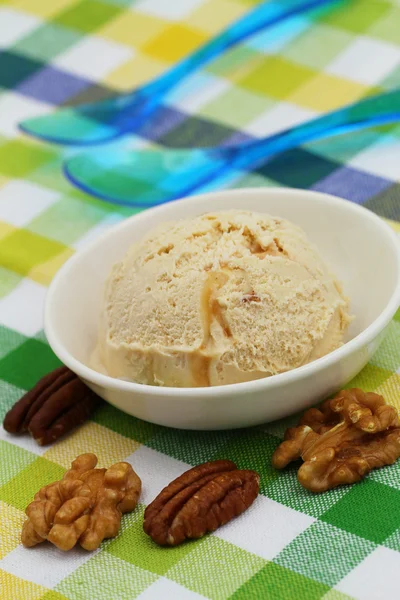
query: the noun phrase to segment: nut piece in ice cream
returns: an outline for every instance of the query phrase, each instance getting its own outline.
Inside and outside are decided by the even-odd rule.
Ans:
[[[104,304],[100,320],[98,344],[91,366],[114,377],[152,385],[187,387],[222,385],[266,377],[293,369],[329,353],[343,343],[343,336],[349,322],[348,305],[340,286],[302,230],[288,221],[263,214],[233,210],[164,224],[153,231],[143,240],[131,247],[122,261],[115,265],[106,285]]]

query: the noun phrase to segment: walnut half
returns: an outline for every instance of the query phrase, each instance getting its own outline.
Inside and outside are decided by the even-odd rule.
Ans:
[[[297,427],[287,429],[284,440],[277,448],[272,458],[273,465],[278,469],[282,469],[292,461],[302,458],[304,462],[298,472],[298,479],[302,486],[313,492],[322,492],[340,485],[357,482],[373,469],[394,463],[400,455],[400,429],[398,415],[394,408],[386,404],[383,397],[372,392],[365,393],[358,388],[340,391],[334,398],[323,403],[319,409],[313,408],[305,412]]]
[[[89,453],[78,456],[73,462],[71,469],[67,471],[62,479],[40,489],[25,511],[29,519],[24,523],[22,533],[22,542],[25,547],[31,547],[48,540],[60,549],[66,551],[72,549],[78,541],[85,550],[95,550],[104,539],[116,536],[119,530],[122,513],[130,512],[135,508],[141,491],[141,481],[128,462],[115,463],[108,469],[96,469],[97,457]]]

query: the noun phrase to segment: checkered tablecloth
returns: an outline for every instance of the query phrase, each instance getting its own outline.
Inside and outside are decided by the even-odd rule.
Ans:
[[[400,463],[371,473],[363,483],[318,495],[308,493],[297,484],[295,468],[275,473],[270,458],[290,420],[245,430],[225,432],[186,432],[159,427],[127,416],[104,404],[90,421],[65,440],[42,449],[28,437],[12,437],[0,429],[0,600],[75,600],[224,598],[283,600],[391,599],[400,597],[397,577],[400,569]],[[32,141],[18,132],[17,123],[24,118],[49,112],[57,107],[98,99],[128,89],[157,74],[253,7],[250,0],[0,0],[0,398],[1,420],[10,406],[43,375],[59,364],[44,338],[42,314],[46,288],[57,270],[77,249],[134,211],[99,201],[75,190],[61,175],[61,160],[74,151]],[[220,144],[262,136],[373,93],[400,86],[400,0],[346,0],[336,6],[292,19],[284,25],[258,35],[209,65],[168,98],[155,116],[137,134],[137,141],[167,145]],[[123,517],[121,533],[92,554],[78,549],[64,555],[46,543],[28,551],[19,544],[25,508],[40,487],[60,477],[75,456],[88,450],[99,455],[101,466],[128,459],[144,481],[141,504],[133,513]],[[230,186],[292,186],[329,192],[363,205],[387,219],[400,230],[400,124],[313,143],[270,159],[252,172],[237,174]],[[214,534],[173,549],[157,548],[142,531],[143,508],[167,483],[192,465],[217,458],[231,458],[241,467],[257,469],[261,476],[261,493],[249,511]],[[400,312],[379,352],[351,385],[379,392],[400,409]]]

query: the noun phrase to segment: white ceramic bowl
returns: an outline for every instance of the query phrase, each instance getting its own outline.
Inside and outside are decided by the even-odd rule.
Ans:
[[[59,358],[76,373],[100,396],[125,412],[145,420],[172,427],[195,429],[219,429],[249,426],[276,419],[306,408],[341,388],[364,367],[382,340],[387,326],[400,304],[400,251],[397,237],[386,223],[371,212],[357,205],[325,194],[301,190],[268,188],[264,189],[242,189],[210,193],[173,202],[141,213],[118,224],[73,257],[59,270],[48,291],[45,315],[45,331],[51,347]],[[237,384],[208,388],[168,388],[148,386],[119,380],[101,374],[87,367],[88,358],[96,343],[98,317],[102,299],[104,282],[113,264],[122,258],[130,245],[159,223],[212,211],[235,208],[253,210],[287,218],[303,228],[343,283],[346,294],[351,297],[351,311],[356,317],[349,330],[347,343],[328,355],[295,370],[268,378]]]

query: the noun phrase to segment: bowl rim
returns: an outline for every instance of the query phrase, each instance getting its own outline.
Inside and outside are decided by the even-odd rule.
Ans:
[[[53,351],[61,361],[80,377],[102,388],[167,398],[172,395],[183,395],[198,399],[228,398],[240,394],[267,391],[285,384],[301,380],[317,371],[324,370],[341,359],[344,359],[360,348],[370,343],[387,325],[393,317],[400,304],[400,241],[397,235],[383,219],[365,207],[327,193],[286,187],[242,188],[213,191],[183,198],[147,209],[122,220],[77,252],[58,270],[47,291],[44,315],[44,328],[47,339]],[[97,372],[74,357],[65,347],[59,339],[51,323],[51,313],[53,309],[54,296],[58,285],[62,279],[76,263],[82,260],[86,254],[122,229],[129,226],[132,221],[147,220],[148,216],[155,212],[169,212],[173,206],[184,203],[192,203],[194,208],[209,196],[228,197],[235,195],[256,195],[261,193],[279,195],[291,194],[298,197],[305,196],[314,201],[324,201],[348,211],[352,211],[361,215],[369,221],[391,240],[397,264],[397,284],[384,309],[372,323],[352,339],[328,354],[311,362],[286,372],[263,378],[237,383],[208,387],[159,387],[122,380]]]

